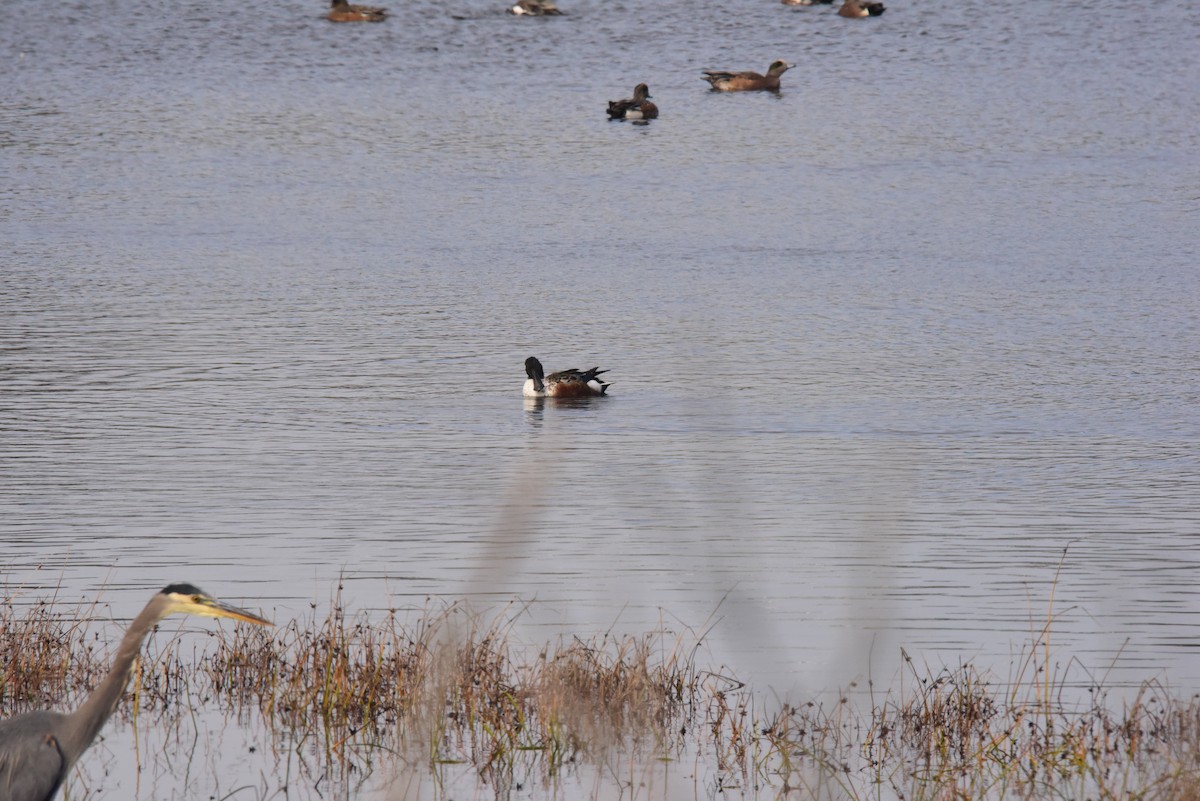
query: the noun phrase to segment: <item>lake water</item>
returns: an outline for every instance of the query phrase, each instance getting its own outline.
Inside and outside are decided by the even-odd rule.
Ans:
[[[404,2],[383,25],[330,25],[318,0],[234,6],[189,0],[17,2],[0,9],[0,532],[3,593],[17,602],[102,596],[115,620],[130,619],[157,588],[181,579],[285,621],[329,600],[341,580],[351,609],[422,609],[427,597],[488,607],[530,601],[520,634],[533,644],[576,632],[711,629],[704,656],[766,692],[810,698],[869,675],[887,686],[904,650],[932,669],[970,659],[1002,677],[1052,614],[1054,660],[1073,682],[1122,688],[1159,678],[1185,696],[1200,691],[1200,405],[1200,94],[1200,12],[1194,4],[1100,1],[1081,6],[892,0],[882,18],[843,20],[829,7],[789,8],[771,0],[662,0],[656,4],[562,0],[562,19],[514,19],[499,1]],[[523,360],[532,353],[549,368],[608,367],[612,397],[569,405],[522,400]],[[709,93],[701,69],[763,69],[776,57],[795,63],[778,95]],[[662,115],[646,127],[606,121],[605,105],[646,81]],[[179,794],[166,775],[144,797]]]

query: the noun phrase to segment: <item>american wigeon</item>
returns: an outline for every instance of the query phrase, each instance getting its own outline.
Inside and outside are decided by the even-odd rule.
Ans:
[[[352,5],[346,0],[331,0],[331,9],[327,15],[327,19],[336,22],[357,22],[361,21],[378,22],[383,21],[387,15],[386,8]]]
[[[573,369],[561,371],[545,376],[540,360],[531,356],[524,361],[528,378],[524,383],[523,392],[524,397],[539,398],[547,397],[562,398],[575,398],[601,396],[606,394],[609,383],[599,380],[596,376],[607,371],[594,368],[584,371]]]
[[[745,91],[762,90],[777,91],[780,86],[780,76],[793,65],[781,60],[777,60],[771,63],[765,76],[751,71],[738,72],[712,71],[706,71],[702,74],[715,91]]]
[[[846,0],[838,11],[839,16],[850,18],[860,18],[870,16],[879,16],[886,10],[882,2],[868,2],[864,0]]]
[[[549,16],[562,15],[562,13],[551,0],[519,0],[516,4],[509,9],[509,13],[520,16],[522,15],[535,16]]]
[[[659,114],[657,106],[649,100],[651,96],[645,82],[635,86],[633,98],[616,101],[609,101],[607,113],[610,119],[645,120],[657,118]]]

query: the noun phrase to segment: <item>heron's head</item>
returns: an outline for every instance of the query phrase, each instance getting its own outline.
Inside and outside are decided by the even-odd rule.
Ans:
[[[159,595],[165,602],[163,616],[177,613],[220,618],[228,618],[263,625],[274,625],[271,621],[244,609],[219,601],[195,586],[187,583],[177,583],[169,585],[160,591]]]

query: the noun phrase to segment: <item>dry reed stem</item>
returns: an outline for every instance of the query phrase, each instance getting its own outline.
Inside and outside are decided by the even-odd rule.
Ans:
[[[94,605],[88,604],[71,613],[57,612],[54,599],[40,600],[20,611],[8,600],[0,609],[0,708],[6,715],[55,705],[60,699],[78,696],[81,689],[94,685],[107,669],[107,655],[103,646],[89,631]]]

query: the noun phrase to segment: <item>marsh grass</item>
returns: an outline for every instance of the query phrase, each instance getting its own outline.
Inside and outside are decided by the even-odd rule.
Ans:
[[[82,687],[92,686],[107,670],[107,648],[91,630],[95,608],[93,604],[79,607],[73,612],[64,613],[54,597],[19,609],[7,602],[0,610],[0,711],[3,715],[55,705],[60,699],[77,697]]]
[[[660,744],[695,692],[690,663],[681,641],[661,634],[620,638],[604,635],[586,641],[573,637],[535,650],[519,642],[512,631],[519,614],[482,618],[457,606],[425,612],[416,626],[406,631],[393,611],[377,626],[362,613],[348,617],[336,598],[332,611],[323,619],[289,626],[273,638],[265,631],[244,629],[219,644],[206,666],[212,682],[243,704],[254,704],[270,723],[317,736],[344,759],[355,753],[384,752],[439,765],[468,763],[484,770],[507,769],[517,762],[537,760],[550,776],[584,752],[596,752],[620,742]]]
[[[1200,702],[1174,699],[1165,687],[1149,681],[1132,697],[1114,705],[1101,685],[1069,693],[1067,672],[1050,662],[1049,619],[1003,681],[967,664],[933,670],[919,668],[908,658],[892,689],[879,693],[872,682],[804,703],[768,703],[733,677],[696,666],[701,636],[660,631],[634,637],[600,635],[529,646],[514,633],[519,608],[485,618],[458,606],[426,609],[408,626],[394,610],[376,617],[347,611],[335,596],[329,611],[270,630],[245,626],[211,630],[207,638],[153,637],[119,714],[156,714],[156,720],[184,719],[200,704],[263,722],[281,750],[303,746],[312,759],[311,775],[350,785],[377,771],[420,771],[432,777],[466,769],[493,785],[536,776],[549,787],[583,765],[599,765],[612,758],[687,765],[702,796],[856,799],[1156,799],[1200,801]],[[111,633],[98,640],[90,609],[63,614],[48,602],[0,610],[0,701],[4,715],[67,698],[74,704],[106,669]]]

